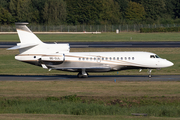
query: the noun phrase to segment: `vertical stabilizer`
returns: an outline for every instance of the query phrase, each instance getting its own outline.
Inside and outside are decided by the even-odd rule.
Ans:
[[[21,55],[22,54],[28,54],[26,55],[35,54],[51,54],[64,53],[68,53],[70,49],[70,48],[69,44],[48,44],[44,43],[26,26],[28,23],[22,22],[17,22],[19,23],[15,23],[18,34],[20,41],[20,43],[16,44],[18,45],[8,49],[9,50],[16,50],[18,49]]]
[[[17,33],[18,31],[18,35],[21,43],[24,44],[36,43],[39,44],[43,42],[33,33],[32,33],[30,29],[25,25],[29,24],[25,22],[17,22],[16,24],[15,22]]]

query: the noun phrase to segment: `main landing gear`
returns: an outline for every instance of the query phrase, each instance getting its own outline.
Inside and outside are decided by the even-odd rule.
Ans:
[[[78,73],[77,77],[80,78],[88,78],[88,73],[84,70],[86,69],[82,69],[82,71]]]
[[[151,78],[153,76],[151,75],[152,69],[148,69],[148,75],[149,73],[148,77]]]

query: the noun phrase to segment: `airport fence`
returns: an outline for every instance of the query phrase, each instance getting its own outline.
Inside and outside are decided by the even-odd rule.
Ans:
[[[143,24],[139,25],[136,24],[132,25],[74,25],[76,26],[70,25],[51,26],[41,25],[28,25],[29,28],[34,32],[114,32],[118,29],[119,32],[140,32],[140,28],[153,28],[170,27],[180,27],[180,24]],[[0,28],[0,32],[16,32],[15,26],[1,25]]]

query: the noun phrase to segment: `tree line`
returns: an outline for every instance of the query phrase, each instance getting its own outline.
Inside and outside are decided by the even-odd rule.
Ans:
[[[0,24],[5,25],[14,24],[14,22],[21,22],[25,21],[32,24],[53,25],[82,25],[80,24],[89,25],[93,25],[116,24],[169,24],[180,23],[180,0],[0,0]]]

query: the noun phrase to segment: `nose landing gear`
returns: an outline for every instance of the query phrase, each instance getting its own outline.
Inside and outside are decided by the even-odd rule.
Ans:
[[[147,74],[148,72],[148,77],[151,78],[153,76],[151,75],[152,69],[148,69]],[[141,69],[138,71],[141,72],[143,70]]]

